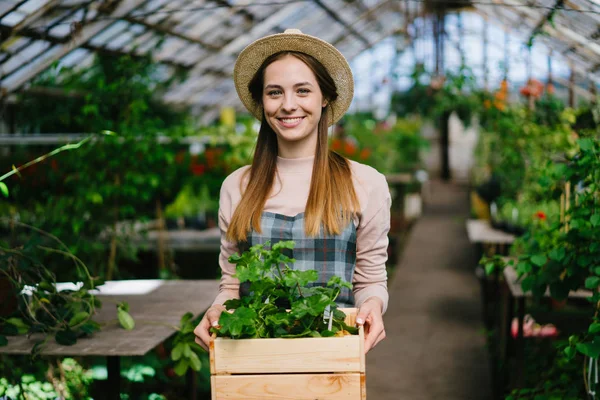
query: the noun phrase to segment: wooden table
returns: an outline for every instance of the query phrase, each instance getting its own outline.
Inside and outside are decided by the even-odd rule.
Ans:
[[[504,268],[503,273],[508,289],[505,301],[504,338],[504,360],[507,360],[509,356],[509,347],[511,335],[511,326],[514,315],[514,307],[515,299],[517,302],[517,309],[518,331],[515,346],[515,354],[517,362],[516,376],[519,381],[523,374],[524,366],[524,335],[525,299],[533,297],[530,291],[524,292],[515,270],[512,266],[509,265]],[[577,298],[581,299],[590,298],[593,294],[590,290],[579,290],[569,292],[568,298],[573,299]],[[543,296],[550,297],[550,292],[548,288]]]
[[[219,227],[203,230],[194,230],[190,229],[176,230],[167,230],[163,231],[151,230],[144,234],[140,234],[132,238],[132,242],[144,249],[156,249],[161,234],[166,246],[170,249],[182,251],[220,251],[220,245],[221,235]]]
[[[515,236],[493,228],[488,220],[476,219],[470,219],[466,221],[466,226],[469,239],[471,243],[479,243],[501,245],[511,244],[515,241]]]
[[[481,219],[468,219],[466,225],[469,241],[477,246],[477,256],[479,259],[483,255],[503,254],[506,255],[508,248],[515,240],[515,236],[499,230],[492,228],[490,221]],[[490,299],[498,299],[500,291],[500,274],[497,270],[493,277],[493,287],[488,289],[486,274],[482,266],[476,267],[476,274],[482,283],[483,318],[487,328],[492,329],[494,324],[494,320],[498,312],[498,303],[497,301],[492,304]],[[489,307],[494,308],[492,313],[488,312]]]
[[[107,390],[110,399],[120,399],[120,356],[143,356],[176,332],[173,328],[161,324],[179,326],[181,317],[188,311],[198,316],[208,308],[217,295],[219,282],[215,280],[132,280],[128,281],[109,281],[99,287],[98,297],[104,304],[93,319],[100,323],[117,320],[116,302],[126,301],[130,307],[130,313],[136,322],[135,328],[131,331],[124,330],[116,322],[105,327],[99,332],[94,333],[92,337],[80,339],[72,346],[63,346],[50,339],[42,350],[41,355],[68,356],[107,356],[108,379]],[[0,348],[0,353],[9,354],[29,354],[35,341],[41,337],[35,334],[29,339],[24,336],[9,337],[8,345]]]

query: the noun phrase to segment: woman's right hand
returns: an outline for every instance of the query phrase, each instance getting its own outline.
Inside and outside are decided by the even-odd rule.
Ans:
[[[201,346],[204,350],[208,351],[211,338],[211,334],[209,331],[210,327],[217,327],[220,316],[223,311],[226,311],[226,308],[222,305],[217,304],[212,306],[207,310],[202,319],[196,328],[195,327],[194,333],[196,336],[195,342]]]

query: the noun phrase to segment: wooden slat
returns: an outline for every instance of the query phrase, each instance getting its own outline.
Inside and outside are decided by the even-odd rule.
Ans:
[[[210,358],[211,374],[216,375],[264,373],[294,373],[365,372],[365,363],[363,346],[364,342],[364,331],[360,326],[359,335],[325,338],[307,338],[285,339],[281,338],[265,339],[238,339],[216,338],[210,344]],[[346,324],[351,325],[355,324],[357,309],[342,309],[346,314]]]
[[[353,335],[351,336],[326,338],[268,339],[243,339],[237,340],[222,338],[214,339],[214,374],[270,373],[285,372],[297,373],[306,372],[361,372],[360,336]]]
[[[361,386],[361,381],[364,381],[364,374],[354,373],[347,374],[313,374],[291,375],[261,375],[213,376],[213,386],[212,400],[228,399],[245,400],[262,400],[266,399],[291,400],[352,400],[365,399]]]

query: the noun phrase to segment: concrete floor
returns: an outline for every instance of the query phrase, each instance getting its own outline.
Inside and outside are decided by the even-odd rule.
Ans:
[[[393,278],[389,283],[390,303],[384,318],[387,338],[367,355],[367,397],[372,400],[484,400],[491,399],[490,367],[483,328],[479,282],[473,273],[477,261],[473,247],[468,241],[465,224],[469,212],[467,188],[458,185],[434,182],[431,186],[423,215],[414,226],[408,238],[400,261]]]

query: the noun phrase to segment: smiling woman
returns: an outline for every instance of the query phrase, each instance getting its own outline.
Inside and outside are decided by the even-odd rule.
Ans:
[[[288,30],[284,33],[268,36],[249,45],[239,56],[234,69],[234,78],[238,95],[249,111],[262,121],[252,164],[233,172],[222,184],[218,222],[222,232],[220,261],[222,276],[219,294],[195,331],[200,345],[207,348],[210,341],[209,327],[218,325],[225,301],[245,295],[235,274],[235,265],[229,262],[229,257],[235,253],[241,253],[254,245],[292,240],[296,245],[285,255],[294,259],[293,269],[301,271],[316,270],[318,274],[317,286],[325,286],[333,276],[352,283],[352,289],[344,288],[336,299],[337,307],[359,307],[356,323],[365,327],[365,352],[386,337],[382,317],[388,301],[386,268],[391,199],[385,177],[372,168],[346,159],[328,148],[327,129],[344,115],[352,101],[353,91],[352,73],[343,55],[329,43],[295,30]]]

